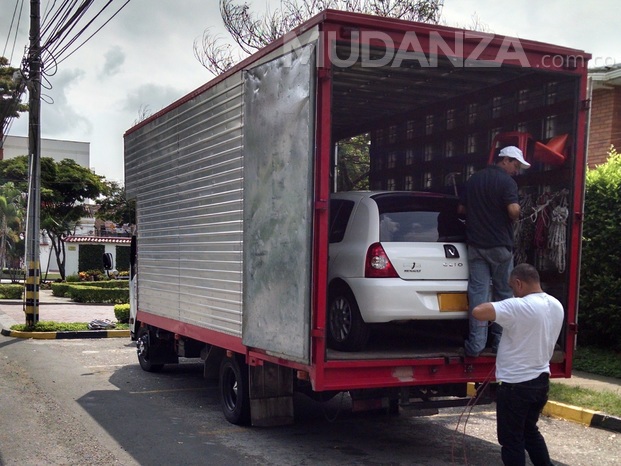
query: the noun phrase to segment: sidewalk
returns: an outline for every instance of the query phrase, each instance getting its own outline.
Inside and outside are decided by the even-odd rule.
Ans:
[[[54,297],[51,290],[40,290],[39,299],[39,321],[71,322],[90,322],[94,320],[103,320],[107,319],[116,323],[113,304],[87,304],[74,302],[67,298]],[[25,323],[24,305],[22,301],[14,300],[0,300],[0,327],[3,335],[18,336],[9,330],[12,325]],[[125,330],[115,331],[62,332],[56,335],[51,332],[40,332],[36,335],[32,332],[21,332],[21,337],[30,338],[34,337],[45,338],[92,338],[129,336],[129,332]]]
[[[53,296],[51,290],[40,290],[40,297],[39,320],[44,321],[71,322],[89,322],[96,319],[116,321],[113,305],[103,304],[88,304],[76,303],[67,298],[60,298]],[[543,410],[546,415],[565,419],[586,425],[621,432],[621,419],[592,411],[555,402],[549,402]],[[551,383],[561,383],[566,385],[600,391],[609,391],[621,395],[621,379],[604,377],[578,371],[574,371],[570,379],[560,378],[551,379]],[[25,322],[25,316],[23,310],[23,303],[19,301],[0,300],[0,325],[3,335],[17,336],[8,331],[12,325]],[[67,332],[66,338],[85,338],[119,336],[129,337],[129,331],[111,331]],[[20,337],[33,338],[32,334],[21,333]],[[54,335],[50,335],[45,338],[59,338]]]

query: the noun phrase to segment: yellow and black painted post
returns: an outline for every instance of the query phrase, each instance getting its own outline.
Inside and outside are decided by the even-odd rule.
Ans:
[[[26,315],[25,318],[27,326],[34,326],[39,320],[39,300],[40,278],[40,268],[38,260],[29,263],[28,271],[26,279],[24,311]]]

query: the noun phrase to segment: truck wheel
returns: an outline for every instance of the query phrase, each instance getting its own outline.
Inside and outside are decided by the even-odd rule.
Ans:
[[[165,364],[154,364],[150,362],[151,342],[151,336],[147,327],[141,327],[138,331],[138,336],[136,342],[138,359],[141,367],[144,371],[151,372],[160,372]]]
[[[244,363],[240,364],[236,357],[224,357],[221,362],[219,378],[221,406],[225,417],[230,423],[237,425],[245,425],[249,423],[250,419],[250,404],[249,395],[248,368]]]
[[[344,351],[359,351],[363,349],[367,342],[370,334],[368,325],[363,321],[355,298],[349,289],[339,288],[332,291],[329,296],[328,315],[328,346],[335,350]]]

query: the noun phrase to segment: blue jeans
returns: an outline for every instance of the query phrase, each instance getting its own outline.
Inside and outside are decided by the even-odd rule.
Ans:
[[[497,390],[497,434],[500,445],[503,464],[507,466],[525,466],[525,452],[527,452],[534,466],[547,466],[552,465],[546,443],[537,426],[540,414],[548,399],[549,383],[549,377],[547,373],[543,373],[538,377],[530,381],[515,384],[499,383]]]
[[[468,289],[469,311],[469,336],[464,345],[466,354],[470,356],[478,356],[486,346],[488,337],[488,322],[475,320],[471,315],[473,308],[482,303],[501,300],[513,297],[513,292],[509,285],[509,277],[513,267],[513,254],[505,247],[498,247],[483,249],[468,245],[469,276]],[[491,348],[496,350],[503,330],[497,323],[491,323],[490,330],[492,335]],[[490,281],[492,285],[492,296],[490,296]]]

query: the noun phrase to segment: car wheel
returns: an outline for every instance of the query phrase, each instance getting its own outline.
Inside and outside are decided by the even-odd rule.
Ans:
[[[141,367],[144,371],[151,372],[160,372],[165,364],[153,364],[151,361],[150,354],[152,353],[151,336],[148,327],[141,327],[138,332],[138,337],[136,342],[138,359]]]
[[[238,360],[234,357],[224,357],[221,363],[219,378],[221,406],[225,417],[230,423],[237,425],[245,425],[249,423],[250,419],[250,404],[249,393],[248,368],[244,363],[240,364]]]
[[[368,325],[363,320],[360,314],[359,308],[353,295],[349,289],[339,288],[330,293],[328,311],[328,344],[330,348],[341,351],[359,351],[363,349],[367,342],[370,334]]]

